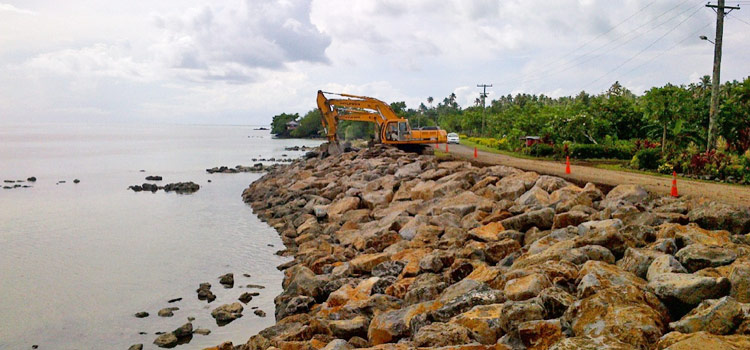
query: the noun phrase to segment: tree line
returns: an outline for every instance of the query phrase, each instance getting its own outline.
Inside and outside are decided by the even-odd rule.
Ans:
[[[690,163],[695,163],[694,158],[701,154],[717,167],[742,164],[743,159],[729,159],[743,157],[750,147],[750,77],[740,81],[727,82],[720,87],[720,103],[715,132],[717,143],[708,147],[707,143],[711,89],[711,78],[705,75],[699,82],[686,85],[667,85],[650,89],[639,96],[616,81],[606,92],[595,95],[583,91],[574,96],[553,97],[531,94],[503,95],[489,101],[483,110],[481,98],[477,98],[472,106],[462,107],[457,103],[455,94],[451,93],[439,102],[430,96],[416,108],[408,108],[405,102],[396,102],[389,104],[396,114],[408,119],[412,128],[433,125],[471,137],[476,141],[501,149],[512,151],[535,152],[545,155],[569,152],[571,147],[588,150],[604,158],[634,157],[640,149],[657,149],[658,153],[648,157],[659,159],[644,168],[667,165],[672,169],[689,173]],[[307,137],[321,134],[320,115],[316,108],[299,118],[300,127],[290,133],[281,132],[280,136]],[[341,138],[369,138],[373,133],[373,124],[357,122],[342,122],[339,132]],[[537,150],[527,150],[519,139],[524,136],[539,136],[547,146],[536,146]],[[274,117],[273,132],[279,135],[279,124],[291,115],[282,114]],[[725,154],[729,160],[723,166],[710,152]],[[486,123],[482,131],[483,112]],[[613,157],[609,157],[607,150],[612,150]]]

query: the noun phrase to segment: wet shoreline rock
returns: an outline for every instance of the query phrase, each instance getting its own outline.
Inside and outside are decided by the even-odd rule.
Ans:
[[[191,194],[198,191],[201,186],[193,182],[179,182],[177,183],[170,183],[163,186],[159,186],[155,184],[144,183],[141,185],[137,185],[129,186],[128,189],[137,192],[150,192],[154,193],[159,190],[163,190],[166,192],[174,192],[178,194]]]
[[[622,185],[604,193],[593,184],[580,187],[561,179],[502,166],[479,166],[462,160],[409,153],[383,146],[332,155],[324,145],[308,157],[274,168],[244,191],[243,198],[261,219],[277,230],[286,248],[281,254],[294,259],[279,266],[284,273],[283,292],[274,299],[276,323],[237,347],[242,350],[347,348],[408,349],[412,348],[489,349],[650,349],[654,347],[711,348],[711,343],[739,347],[750,342],[750,211],[697,199],[654,196],[637,186]]]

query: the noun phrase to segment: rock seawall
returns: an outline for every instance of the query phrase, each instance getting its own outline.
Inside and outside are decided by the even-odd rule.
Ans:
[[[621,185],[605,194],[592,183],[580,188],[562,179],[503,166],[477,167],[467,162],[413,154],[381,146],[335,156],[302,160],[272,170],[242,193],[259,217],[279,232],[287,248],[280,253],[295,258],[284,266],[283,293],[275,299],[277,322],[235,349],[340,349],[363,348],[390,349],[432,348],[453,349],[688,349],[697,348],[750,349],[750,210],[708,201],[655,197],[637,186]]]

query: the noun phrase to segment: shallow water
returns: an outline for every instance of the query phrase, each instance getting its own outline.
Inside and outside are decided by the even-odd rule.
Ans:
[[[303,153],[283,151],[286,145],[318,145],[318,140],[273,140],[267,131],[255,131],[249,126],[220,126],[34,125],[29,126],[0,126],[0,180],[15,180],[35,176],[39,180],[30,187],[0,191],[0,349],[27,349],[36,344],[41,349],[85,349],[98,348],[125,349],[134,343],[143,343],[146,349],[154,349],[155,331],[172,331],[194,316],[193,326],[211,329],[209,336],[195,335],[190,343],[178,348],[203,348],[227,340],[242,344],[253,334],[273,323],[273,298],[280,293],[282,274],[274,268],[287,260],[272,254],[283,246],[275,231],[258,219],[241,199],[241,191],[260,174],[207,174],[204,169],[216,166],[253,165],[251,158],[298,157]],[[142,184],[146,175],[161,175],[165,179],[161,183],[193,181],[201,185],[201,189],[192,195],[159,192],[137,193],[127,190],[128,185]],[[223,327],[217,327],[209,312],[221,304],[234,302],[243,291],[258,291],[260,295],[247,304],[243,317]],[[218,300],[210,304],[197,300],[195,290],[200,282],[210,282]],[[235,273],[235,288],[225,290],[218,282],[218,276],[228,272]],[[171,318],[157,317],[158,309],[171,306],[180,307]],[[258,306],[269,315],[265,318],[256,317],[250,308]],[[141,320],[132,316],[137,311],[147,311],[152,315]],[[238,287],[248,284],[260,284],[267,288],[258,290]],[[167,300],[181,297],[182,301],[168,305]]]

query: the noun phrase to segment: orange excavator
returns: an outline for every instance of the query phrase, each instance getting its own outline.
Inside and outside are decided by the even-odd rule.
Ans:
[[[322,116],[321,120],[326,132],[327,138],[331,144],[337,144],[337,127],[340,120],[360,121],[376,123],[378,127],[379,141],[384,144],[394,145],[404,148],[411,146],[423,146],[438,143],[443,143],[447,141],[447,134],[445,130],[412,130],[409,125],[408,120],[397,116],[387,103],[374,98],[347,94],[318,91],[317,98],[317,104]],[[327,98],[325,94],[338,96],[341,98],[331,99]]]

